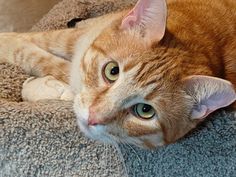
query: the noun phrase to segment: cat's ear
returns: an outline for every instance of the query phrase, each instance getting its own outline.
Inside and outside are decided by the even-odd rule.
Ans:
[[[192,109],[191,116],[192,119],[202,119],[206,117],[211,113],[218,109],[225,107],[235,102],[236,98],[236,93],[234,88],[232,84],[228,81],[218,78],[214,77],[197,75],[186,77],[183,81],[185,87],[185,91],[194,99],[195,103]]]
[[[167,12],[167,8],[165,0],[139,0],[133,9],[124,17],[122,21],[121,28],[125,30],[136,30],[139,34],[148,44],[152,44],[154,42],[159,42],[163,37],[165,33],[166,24]]]

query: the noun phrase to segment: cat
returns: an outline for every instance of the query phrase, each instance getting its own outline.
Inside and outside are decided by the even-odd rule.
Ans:
[[[235,103],[236,97],[235,89],[236,83],[236,0],[167,0],[139,0],[134,7],[95,18],[80,22],[76,28],[45,32],[29,33],[0,33],[0,62],[7,62],[19,65],[27,72],[38,77],[52,76],[59,80],[70,84],[72,90],[75,94],[74,103],[74,109],[80,129],[87,137],[110,143],[116,142],[132,144],[144,148],[154,148],[175,142],[193,129],[211,113],[221,108],[226,107]]]

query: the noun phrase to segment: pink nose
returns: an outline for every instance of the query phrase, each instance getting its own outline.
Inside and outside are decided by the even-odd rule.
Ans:
[[[93,126],[100,124],[99,123],[99,119],[97,119],[96,114],[92,109],[90,106],[89,112],[88,125]]]
[[[95,119],[90,119],[89,117],[88,124],[88,125],[93,126],[98,125],[100,123]]]

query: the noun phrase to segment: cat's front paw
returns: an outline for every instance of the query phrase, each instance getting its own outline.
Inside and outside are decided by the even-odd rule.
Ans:
[[[74,96],[74,95],[69,86],[70,85],[65,84],[65,83],[55,79],[53,76],[46,76],[44,77],[38,78],[32,77],[26,80],[23,85],[22,93],[22,97],[24,101],[36,101],[46,99],[54,99],[65,100],[70,101],[68,100],[73,100]]]

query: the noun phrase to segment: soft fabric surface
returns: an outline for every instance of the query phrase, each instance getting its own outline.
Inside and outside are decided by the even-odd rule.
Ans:
[[[66,28],[67,26],[67,22],[77,17],[85,19],[90,18],[91,18],[105,14],[117,10],[126,8],[130,6],[136,2],[136,0],[63,0],[62,2],[54,6],[52,10],[39,21],[32,29],[32,31],[50,30]]]
[[[121,145],[121,149],[126,165],[124,166],[118,152],[112,147],[108,146],[89,140],[80,133],[77,125],[71,102],[52,100],[47,100],[34,103],[24,102],[21,101],[20,91],[23,83],[29,76],[25,74],[20,68],[5,64],[0,64],[0,171],[0,175],[5,177],[9,176],[62,176],[71,177],[79,176],[83,177],[88,176],[127,176],[127,171],[129,176],[160,177],[186,176],[193,177],[205,176],[210,177],[234,177],[236,174],[236,112],[231,110],[221,110],[214,114],[197,129],[177,143],[164,147],[154,151],[146,151],[133,147]],[[50,13],[43,18],[33,29],[35,31],[64,28],[69,20],[75,17],[87,18],[102,14],[129,5],[131,1],[126,0],[115,3],[110,0],[109,2],[90,0],[64,0],[52,9]]]
[[[61,0],[8,0],[0,0],[0,32],[8,32],[12,31],[17,32],[23,32],[27,31],[32,28],[33,25],[41,19],[43,15],[49,11],[54,5],[60,1]]]

